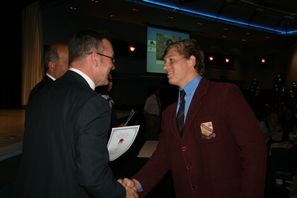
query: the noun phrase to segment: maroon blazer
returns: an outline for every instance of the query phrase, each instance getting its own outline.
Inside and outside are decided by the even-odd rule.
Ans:
[[[156,184],[164,175],[167,171],[171,171],[173,177],[175,192],[177,198],[245,198],[259,198],[264,197],[264,191],[266,168],[266,148],[260,131],[258,122],[253,112],[236,86],[231,84],[212,82],[203,78],[195,92],[186,119],[183,138],[179,137],[176,125],[176,111],[177,103],[170,105],[163,113],[162,130],[157,148],[153,155],[143,168],[134,176],[141,183],[144,190],[140,196],[145,196]],[[211,139],[207,139],[202,133],[201,124],[211,122],[213,129]]]

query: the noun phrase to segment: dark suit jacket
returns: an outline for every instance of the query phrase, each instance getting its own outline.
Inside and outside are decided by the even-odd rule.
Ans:
[[[51,83],[55,81],[53,80],[49,77],[46,74],[45,76],[39,83],[35,85],[31,91],[29,96],[29,100],[27,101],[30,101],[33,96],[37,94],[35,93],[38,93],[41,89],[45,87]]]
[[[125,197],[125,189],[113,178],[111,169],[108,166],[109,157],[106,145],[107,139],[107,134],[110,124],[110,109],[106,100],[100,97],[93,91],[82,77],[73,71],[68,71],[65,75],[49,85],[46,89],[42,89],[30,102],[26,113],[24,138],[23,145],[23,155],[21,163],[20,172],[16,184],[15,197],[42,198],[61,198],[110,197]]]
[[[176,125],[176,109],[177,103],[172,104],[163,113],[162,130],[157,148],[148,162],[139,173],[135,174],[135,178],[139,180],[144,190],[143,195],[145,195],[163,176],[169,169],[173,177],[176,197],[181,198],[189,197],[196,198],[257,198],[264,197],[264,184],[266,169],[266,148],[261,135],[257,121],[252,111],[241,94],[240,90],[236,86],[229,84],[212,82],[205,79],[202,79],[193,97],[186,119],[183,138],[179,137]],[[217,136],[209,140],[203,137],[201,129],[201,123],[212,122],[214,132]]]

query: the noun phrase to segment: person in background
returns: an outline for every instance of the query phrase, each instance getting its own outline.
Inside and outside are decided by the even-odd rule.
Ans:
[[[96,92],[102,97],[107,100],[111,109],[111,127],[118,127],[118,124],[116,112],[114,108],[114,101],[111,96],[110,94],[113,87],[113,81],[111,72],[108,76],[108,84],[106,85],[96,87]]]
[[[160,133],[161,123],[161,105],[159,95],[160,97],[160,88],[158,87],[154,87],[152,90],[152,92],[146,100],[145,102],[144,109],[143,108],[144,113],[145,123],[146,139],[152,140],[153,139],[158,139],[159,133]]]
[[[47,85],[52,82],[64,75],[68,69],[69,64],[68,57],[68,45],[66,44],[58,43],[52,45],[45,49],[45,53],[44,58],[46,75],[44,77],[39,83],[34,86],[29,95],[29,102],[33,96],[40,90]]]
[[[120,180],[127,185],[136,186],[142,198],[162,179],[166,172],[170,171],[172,175],[176,198],[239,198],[264,198],[264,190],[266,170],[266,147],[260,131],[258,122],[252,110],[247,103],[238,87],[232,84],[226,83],[212,82],[202,76],[204,66],[202,53],[195,39],[188,39],[171,43],[165,51],[164,66],[170,84],[178,86],[179,90],[179,99],[163,111],[162,118],[162,129],[157,148],[151,157],[141,170],[133,176],[133,180],[127,179]]]
[[[25,116],[25,129],[23,143],[23,153],[19,171],[13,196],[18,198],[27,197],[53,198],[62,197],[80,198],[97,197],[107,197],[111,198],[138,197],[135,187],[128,188],[122,185],[114,178],[111,170],[108,165],[109,157],[108,151],[106,145],[107,139],[107,135],[110,125],[110,109],[107,101],[103,98],[99,97],[94,90],[96,86],[107,84],[110,71],[115,68],[114,61],[114,52],[111,42],[105,37],[94,31],[86,30],[78,33],[72,38],[69,44],[69,53],[70,69],[60,78],[49,85],[47,89],[42,89],[29,104]]]
[[[283,137],[283,130],[280,123],[279,116],[276,110],[272,110],[261,122],[260,120],[260,128],[265,140],[266,144],[269,145],[274,142],[278,142],[282,141]]]

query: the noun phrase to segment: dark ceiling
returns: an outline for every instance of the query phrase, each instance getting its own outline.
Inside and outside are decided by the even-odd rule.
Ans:
[[[45,8],[55,5],[64,6],[70,12],[80,15],[89,16],[144,25],[148,24],[171,28],[189,32],[193,35],[202,36],[212,38],[242,42],[252,42],[272,40],[286,38],[297,38],[297,0],[201,0],[158,0],[154,1],[144,0],[74,0],[66,1],[44,0],[43,4]]]

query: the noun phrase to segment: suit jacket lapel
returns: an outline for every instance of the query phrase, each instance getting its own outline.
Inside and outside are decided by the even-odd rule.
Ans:
[[[184,130],[186,131],[193,121],[195,117],[197,117],[199,113],[202,113],[199,110],[201,106],[203,101],[203,97],[206,93],[208,88],[209,82],[207,79],[203,78],[202,78],[197,88],[196,89],[190,105],[185,124],[185,126]]]
[[[175,125],[171,127],[175,130],[173,130],[174,136],[179,139],[180,138],[178,129],[176,123],[176,110],[178,102],[178,99],[176,102],[172,104],[171,112],[167,115],[170,115],[171,117],[170,119],[172,124],[173,122],[174,124]]]

